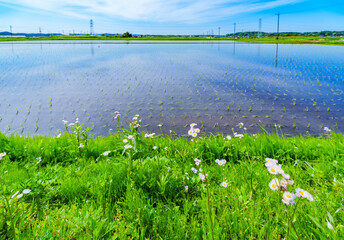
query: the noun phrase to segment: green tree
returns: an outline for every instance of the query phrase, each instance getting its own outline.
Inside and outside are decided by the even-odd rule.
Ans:
[[[121,36],[124,38],[131,38],[132,36],[132,34],[128,32],[126,32]]]

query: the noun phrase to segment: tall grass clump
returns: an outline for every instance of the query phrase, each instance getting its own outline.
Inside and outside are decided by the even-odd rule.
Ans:
[[[183,136],[157,134],[140,131],[141,121],[137,114],[124,126],[117,111],[115,115],[118,128],[117,132],[109,131],[109,135],[95,138],[89,134],[89,129],[77,120],[72,124],[65,122],[66,130],[54,136],[5,135],[0,132],[0,239],[340,239],[344,238],[343,224],[344,220],[344,188],[344,140],[343,135],[326,129],[321,137],[302,136],[287,138],[277,130],[272,134],[262,133],[255,135],[247,135],[243,123],[238,123],[241,133],[208,135],[201,132],[196,123],[191,124],[188,132]]]

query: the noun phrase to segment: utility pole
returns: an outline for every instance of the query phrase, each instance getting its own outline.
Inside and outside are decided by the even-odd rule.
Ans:
[[[277,35],[276,40],[278,40],[279,36],[279,21],[280,13],[276,14],[278,16],[277,25]]]
[[[236,23],[234,23],[234,34],[233,35],[235,39],[236,29]]]
[[[218,27],[218,35],[220,38],[220,27]]]
[[[41,36],[42,34],[41,27],[39,27],[39,32]]]
[[[12,25],[10,25],[10,31],[12,37]]]
[[[90,35],[93,35],[93,21],[91,18],[90,23]]]
[[[262,20],[263,19],[259,18],[259,26],[258,37],[259,39],[261,31],[262,25]]]

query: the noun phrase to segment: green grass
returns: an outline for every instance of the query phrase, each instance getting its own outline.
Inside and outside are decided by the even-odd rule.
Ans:
[[[37,37],[2,37],[0,38],[0,42],[3,41],[34,41],[41,40],[39,41],[46,40],[100,40],[134,40],[163,41],[176,41],[180,40],[184,41],[193,40],[233,40],[233,38],[227,37],[216,38],[198,37],[173,36],[151,36],[137,37],[125,38],[121,36],[108,36],[92,35],[94,36],[86,35],[79,35],[73,36],[75,35],[66,36],[60,35],[62,36],[51,36],[45,37],[47,36]]]
[[[258,43],[289,44],[310,44],[331,45],[336,45],[341,46],[339,45],[344,45],[344,38],[342,37],[315,37],[296,36],[292,36],[288,37],[280,37],[277,41],[276,37],[271,37],[251,38],[240,38],[235,41]]]
[[[152,36],[150,37],[146,36],[142,37],[124,38],[120,36],[104,36],[96,35],[92,36],[86,35],[79,35],[75,36],[71,35],[72,36],[54,36],[44,37],[46,36],[38,37],[1,37],[0,41],[30,41],[57,40],[55,41],[64,40],[129,40],[156,41],[217,41],[233,40],[241,42],[263,43],[296,44],[310,44],[333,45],[344,45],[344,37],[328,37],[306,36],[290,36],[286,37],[282,36],[277,41],[276,37],[262,37],[258,38],[254,37],[244,37],[235,39],[232,37],[216,37],[212,38],[204,37],[198,37],[190,36],[192,37],[178,36]]]
[[[154,138],[145,138],[143,133],[139,133],[132,127],[119,133],[110,133],[108,137],[88,138],[81,127],[79,133],[65,132],[61,137],[6,135],[0,134],[0,152],[8,153],[0,162],[0,239],[288,239],[322,239],[343,239],[344,205],[344,165],[343,161],[344,147],[344,137],[340,134],[332,133],[318,138],[302,137],[285,138],[276,134],[271,135],[263,133],[253,136],[245,135],[242,139],[232,136],[231,141],[221,135],[200,135],[191,142],[190,138],[161,135]],[[291,215],[296,205],[283,205],[280,193],[270,190],[268,183],[276,176],[270,174],[265,166],[265,158],[273,158],[279,160],[285,172],[289,174],[296,183],[287,190],[292,191],[298,187],[307,190],[314,198],[314,202],[301,198],[296,211],[289,224],[289,235],[286,214]],[[209,174],[207,179],[204,183],[197,174],[191,172],[191,167],[202,168],[204,174]],[[30,193],[21,197],[10,199],[13,193],[30,188]],[[226,159],[227,163],[223,168],[214,159]],[[202,160],[200,166],[195,165],[195,158]],[[327,220],[331,223],[335,230],[327,228]],[[123,149],[126,144],[130,144],[133,148]],[[228,184],[227,189],[220,185],[224,182]],[[111,151],[108,156],[101,155],[106,151]],[[129,143],[124,143],[122,139],[127,139]],[[81,142],[85,147],[79,148]],[[131,134],[134,139],[128,139]]]

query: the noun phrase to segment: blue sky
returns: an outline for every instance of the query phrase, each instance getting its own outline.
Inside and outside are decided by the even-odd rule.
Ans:
[[[218,34],[218,27],[220,27],[221,34],[232,33],[234,21],[236,25],[236,31],[258,31],[258,20],[262,18],[262,31],[275,33],[277,21],[276,13],[280,12],[280,31],[300,31],[344,30],[344,0],[248,0],[244,1],[238,0],[4,0],[0,0],[0,31],[9,31],[9,26],[12,25],[13,32],[38,32],[40,27],[43,33],[51,32],[76,33],[89,33],[89,20],[93,19],[95,33],[122,33],[127,31],[140,34],[207,34],[211,33]]]

